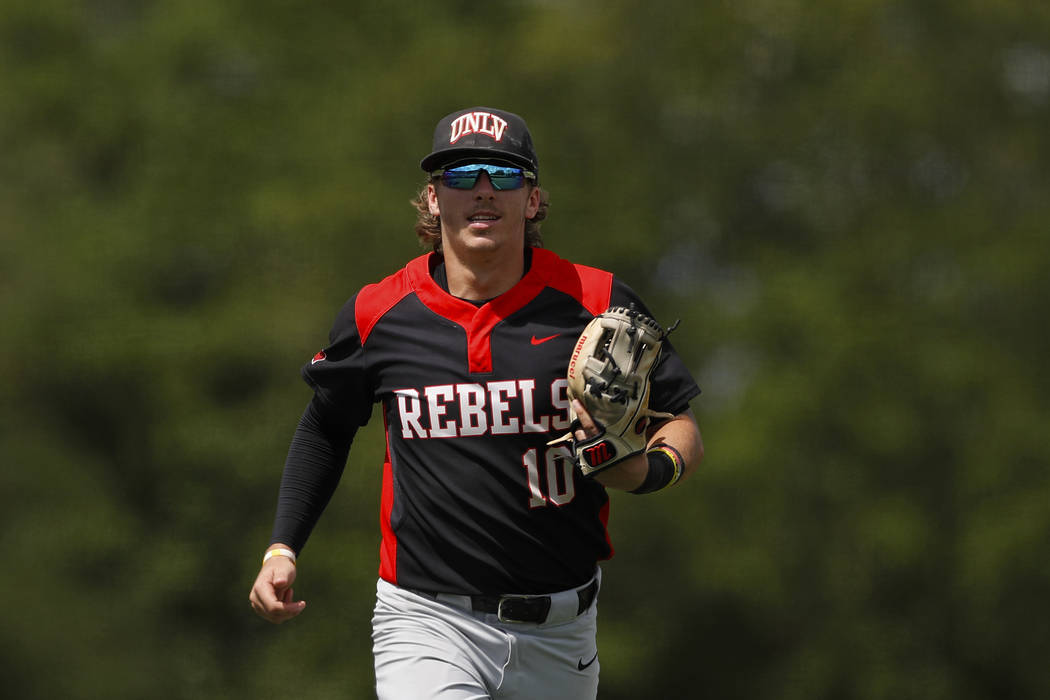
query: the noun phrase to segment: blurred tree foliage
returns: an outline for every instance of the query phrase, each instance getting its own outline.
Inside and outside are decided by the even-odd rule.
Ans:
[[[0,345],[4,598],[13,609],[0,635],[6,695],[22,698],[365,698],[371,695],[370,617],[377,562],[380,428],[372,425],[357,440],[343,484],[302,559],[299,591],[311,604],[302,618],[276,629],[253,617],[245,600],[268,534],[284,450],[308,394],[296,370],[322,344],[335,311],[350,294],[417,254],[409,205],[436,118],[463,105],[490,104],[525,114],[538,142],[544,182],[554,199],[545,242],[567,258],[616,270],[645,296],[663,320],[684,319],[675,339],[706,391],[695,403],[709,451],[701,474],[658,501],[614,494],[612,533],[620,555],[607,564],[600,633],[603,698],[953,699],[1050,697],[1050,466],[1047,314],[1050,133],[1050,5],[1013,0],[648,2],[610,1],[296,3],[284,1],[7,0],[0,7]]]

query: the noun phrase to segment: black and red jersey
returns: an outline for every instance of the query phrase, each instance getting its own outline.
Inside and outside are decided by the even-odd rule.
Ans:
[[[357,426],[367,422],[375,405],[381,406],[387,444],[381,500],[381,578],[409,588],[462,594],[547,593],[582,584],[593,575],[596,562],[613,554],[606,528],[610,503],[604,488],[575,470],[565,446],[549,447],[547,442],[569,430],[566,364],[583,326],[611,305],[644,304],[609,272],[571,263],[544,249],[531,249],[531,266],[513,289],[479,306],[451,295],[432,277],[432,265],[441,260],[436,254],[421,256],[379,283],[366,286],[343,307],[331,331],[330,344],[303,368],[304,377],[315,390],[315,406]],[[651,405],[655,410],[682,412],[700,391],[671,346],[667,345],[653,379]]]

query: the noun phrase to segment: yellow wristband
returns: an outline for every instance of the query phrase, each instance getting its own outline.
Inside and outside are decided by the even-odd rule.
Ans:
[[[293,566],[296,565],[296,555],[292,550],[284,548],[276,548],[266,552],[263,558],[262,563],[264,564],[273,557],[278,556],[283,556],[289,558],[293,564]]]
[[[648,450],[647,453],[659,452],[664,454],[671,460],[673,467],[673,474],[667,486],[675,485],[680,479],[682,475],[684,466],[684,461],[678,450],[665,443],[661,443]]]

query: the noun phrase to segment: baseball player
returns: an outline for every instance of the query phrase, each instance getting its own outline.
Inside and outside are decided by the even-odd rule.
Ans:
[[[547,193],[539,187],[539,163],[524,119],[507,111],[478,107],[452,112],[436,125],[432,151],[420,164],[428,179],[417,201],[417,234],[430,251],[383,280],[360,289],[337,314],[327,345],[302,368],[313,393],[292,440],[282,477],[272,538],[249,598],[256,613],[276,624],[301,614],[306,604],[293,596],[297,558],[339,482],[355,432],[379,409],[385,427],[386,447],[380,504],[382,537],[373,630],[377,696],[382,699],[429,698],[595,698],[600,667],[596,642],[596,607],[601,575],[598,563],[612,556],[607,488],[651,494],[686,478],[703,457],[701,437],[688,403],[700,390],[636,293],[610,272],[572,263],[541,247],[539,223],[547,213]],[[630,416],[599,419],[601,400]],[[597,351],[584,340],[604,332]]]

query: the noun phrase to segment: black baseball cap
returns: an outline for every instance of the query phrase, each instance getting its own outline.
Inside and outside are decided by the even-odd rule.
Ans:
[[[474,107],[454,112],[441,119],[435,128],[433,142],[433,151],[421,161],[421,168],[428,173],[456,162],[471,160],[482,160],[486,162],[506,162],[538,173],[538,160],[534,150],[531,135],[523,118],[510,112],[486,107]]]

